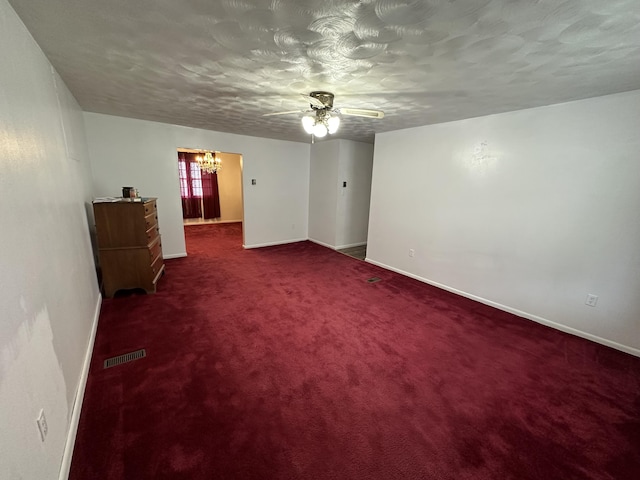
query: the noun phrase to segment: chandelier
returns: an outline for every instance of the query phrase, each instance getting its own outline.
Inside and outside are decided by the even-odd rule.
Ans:
[[[221,159],[216,155],[217,152],[205,151],[204,155],[200,155],[196,156],[196,160],[199,167],[201,171],[211,174],[216,173],[221,169],[222,165]]]
[[[311,114],[305,115],[302,119],[302,124],[304,129],[307,133],[319,138],[325,137],[327,134],[333,134],[338,130],[340,123],[340,118],[336,112],[321,108],[319,109],[315,109],[315,116]]]

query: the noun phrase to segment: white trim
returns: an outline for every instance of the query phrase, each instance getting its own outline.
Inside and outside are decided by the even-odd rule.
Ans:
[[[311,238],[307,239],[312,242],[331,249],[333,250],[337,250],[356,247],[367,245],[367,242],[362,242],[338,246],[334,246],[318,240]]]
[[[334,250],[338,249],[336,247],[326,243],[320,241],[315,239],[309,238],[309,241],[330,249]]]
[[[366,257],[365,261],[374,265],[384,268],[420,281],[453,293],[479,302],[493,307],[498,309],[553,328],[563,332],[571,334],[615,349],[635,356],[640,357],[640,349],[621,344],[568,326],[501,304],[448,286],[410,273],[387,265]]]
[[[195,222],[188,222],[182,224],[185,226],[196,226],[221,224],[230,223],[241,223],[244,221],[241,219],[234,219],[230,220],[209,221]]]
[[[79,423],[83,400],[90,367],[99,319],[102,300],[102,295],[99,293],[94,315],[92,327],[81,373],[72,409],[70,422],[69,426],[59,474],[59,480],[68,480]]]
[[[163,259],[171,259],[178,258],[187,257],[187,253],[185,252],[183,253],[173,254],[167,255],[163,255]]]
[[[270,242],[260,244],[246,245],[242,244],[244,249],[249,249],[265,247],[271,246],[282,245],[286,244],[299,242],[309,240],[306,238],[299,238],[297,239],[292,239],[280,241]]]
[[[367,245],[367,241],[363,242],[349,244],[338,246],[337,245],[336,250],[341,249],[352,248]]]

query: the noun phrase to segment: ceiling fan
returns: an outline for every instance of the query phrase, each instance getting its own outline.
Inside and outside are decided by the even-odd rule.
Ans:
[[[340,123],[340,116],[344,115],[380,119],[384,118],[384,112],[376,110],[363,109],[343,107],[338,109],[333,108],[334,94],[323,91],[313,91],[309,95],[301,94],[310,104],[310,110],[300,110],[280,112],[265,114],[262,116],[268,116],[292,114],[297,113],[306,113],[302,118],[302,125],[306,132],[316,137],[321,138],[329,134],[333,134],[338,130]]]

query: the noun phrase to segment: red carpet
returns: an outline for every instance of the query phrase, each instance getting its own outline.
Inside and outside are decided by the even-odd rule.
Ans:
[[[76,444],[70,479],[457,479],[640,479],[640,359],[545,327],[440,290],[307,242],[243,251],[239,224],[186,227],[188,257],[169,261],[156,295],[134,295],[104,301]],[[103,371],[103,359],[144,347],[148,357]],[[383,279],[377,283],[366,283],[374,275]]]

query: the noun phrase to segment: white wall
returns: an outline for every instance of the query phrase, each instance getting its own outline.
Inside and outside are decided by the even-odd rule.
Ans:
[[[242,169],[241,165],[242,159],[241,155],[223,152],[218,155],[222,161],[222,166],[217,175],[218,179],[219,195],[221,215],[218,221],[225,222],[237,222],[242,221],[243,216],[242,197]]]
[[[381,134],[376,139],[367,260],[500,306],[530,318],[640,354],[640,189],[640,91],[587,100]],[[588,293],[600,296],[595,308],[584,305]],[[481,142],[488,143],[484,151],[474,152]],[[408,249],[415,249],[415,258],[409,258]]]
[[[323,140],[314,144],[311,149],[310,189],[309,198],[309,239],[332,248],[343,248],[366,243],[367,235],[373,156],[373,145],[347,140]],[[346,180],[347,187],[342,186]]]
[[[58,477],[68,432],[77,389],[81,383],[84,362],[90,340],[99,297],[88,230],[87,211],[91,195],[89,166],[81,113],[77,104],[6,0],[0,0],[0,146],[0,304],[2,315],[0,323],[0,478],[51,479]],[[45,443],[41,442],[35,421],[41,408],[45,411],[49,430]]]
[[[340,140],[340,157],[338,177],[338,195],[336,219],[336,248],[344,248],[364,244],[367,240],[373,161],[373,145],[364,143],[345,140]],[[342,186],[346,180],[347,187]]]
[[[177,148],[198,148],[238,153],[243,156],[244,243],[247,248],[307,239],[308,212],[309,145],[300,143],[245,136],[93,113],[84,114],[96,196],[120,196],[122,186],[134,186],[145,196],[157,197],[160,229],[163,239],[164,258],[185,255],[185,247],[176,155]],[[256,179],[256,185],[251,184],[252,179]]]
[[[337,193],[339,156],[340,145],[338,140],[330,140],[328,141],[319,141],[312,146],[310,157],[311,161],[309,183],[309,239],[329,247],[335,248],[336,242]]]

